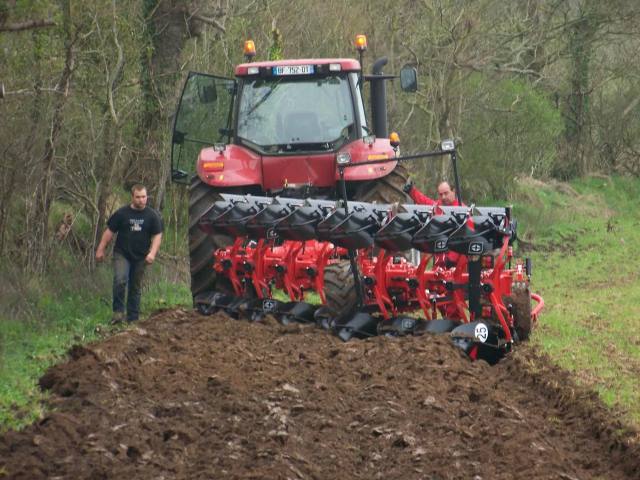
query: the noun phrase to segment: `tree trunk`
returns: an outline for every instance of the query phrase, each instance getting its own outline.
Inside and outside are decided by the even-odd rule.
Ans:
[[[141,60],[143,105],[138,130],[139,143],[134,157],[127,173],[127,183],[142,182],[148,185],[154,206],[159,207],[162,202],[169,171],[169,159],[166,153],[166,140],[168,136],[170,115],[172,111],[176,82],[181,76],[181,54],[188,38],[193,35],[195,24],[189,14],[189,10],[197,7],[187,0],[143,0],[142,13],[145,23],[146,42],[143,46]]]
[[[131,160],[127,175],[127,183],[141,181],[150,187],[153,206],[161,207],[170,170],[170,161],[167,152],[168,134],[175,101],[176,85],[182,78],[181,54],[190,37],[199,36],[203,23],[213,25],[216,29],[224,31],[224,18],[212,19],[204,15],[205,7],[209,3],[204,0],[143,0],[142,11],[146,32],[146,39],[141,58],[143,107],[138,128],[138,136],[139,142],[136,153]]]
[[[597,24],[592,15],[586,13],[576,20],[569,31],[570,77],[570,91],[568,95],[565,119],[565,131],[566,151],[565,163],[570,170],[566,173],[582,175],[588,173],[590,166],[590,153],[591,149],[590,128],[591,124],[590,105],[590,64],[593,53],[593,42],[597,29]]]
[[[5,173],[2,178],[0,185],[2,187],[0,197],[0,258],[4,257],[6,246],[6,237],[8,221],[9,220],[13,195],[15,191],[17,170],[16,164],[18,163],[13,162],[5,168]],[[3,152],[1,158],[8,158],[9,146]]]

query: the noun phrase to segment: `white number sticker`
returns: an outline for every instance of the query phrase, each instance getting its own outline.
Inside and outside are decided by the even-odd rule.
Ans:
[[[476,339],[480,341],[481,343],[485,343],[488,337],[488,329],[486,325],[482,323],[480,323],[475,326],[475,330],[474,334]]]

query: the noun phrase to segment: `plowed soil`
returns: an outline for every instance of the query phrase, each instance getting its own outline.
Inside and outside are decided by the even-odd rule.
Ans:
[[[0,436],[0,478],[49,479],[479,479],[640,479],[640,452],[637,433],[622,427],[591,393],[576,387],[566,373],[555,368],[531,346],[523,345],[494,368],[483,362],[470,362],[443,336],[426,336],[399,339],[381,337],[346,343],[312,326],[283,326],[271,319],[259,325],[233,320],[222,314],[206,317],[190,311],[172,310],[158,313],[134,327],[118,333],[101,342],[71,349],[69,361],[51,368],[40,381],[41,387],[51,391],[50,413],[36,425]]]

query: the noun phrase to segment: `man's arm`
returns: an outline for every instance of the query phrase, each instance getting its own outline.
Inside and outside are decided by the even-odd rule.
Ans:
[[[432,199],[420,191],[414,186],[412,186],[408,193],[413,200],[416,204],[427,205],[434,205],[436,202]]]
[[[145,259],[146,264],[152,264],[154,261],[157,254],[159,250],[162,238],[162,233],[158,233],[152,237],[150,250]]]
[[[113,238],[114,234],[109,228],[106,228],[102,236],[96,251],[95,257],[97,262],[103,262],[105,255],[105,250],[107,246]]]

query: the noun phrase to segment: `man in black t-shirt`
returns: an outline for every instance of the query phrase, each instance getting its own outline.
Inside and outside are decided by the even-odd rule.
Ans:
[[[100,262],[104,260],[106,247],[116,234],[113,260],[114,270],[113,293],[113,315],[112,324],[121,323],[125,317],[125,294],[126,296],[126,318],[129,323],[138,319],[144,271],[146,266],[153,263],[160,247],[163,228],[162,220],[158,212],[147,206],[147,191],[143,185],[137,184],[132,187],[132,197],[131,204],[118,209],[109,219],[105,230],[96,251],[96,261]]]

